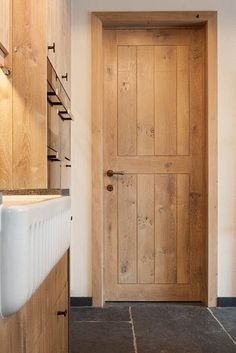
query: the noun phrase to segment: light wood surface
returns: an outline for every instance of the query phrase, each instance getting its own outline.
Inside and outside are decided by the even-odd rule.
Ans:
[[[57,74],[67,93],[70,97],[71,91],[70,92],[71,74],[71,10],[71,0],[48,0],[47,5],[47,45],[52,47],[55,42],[55,51],[51,49],[48,49],[48,57]],[[68,79],[62,78],[68,73]]]
[[[92,114],[94,118],[92,125],[92,185],[94,196],[97,196],[93,199],[92,208],[92,232],[93,236],[92,253],[93,258],[92,269],[93,295],[93,304],[96,306],[103,306],[103,249],[103,215],[101,211],[103,207],[103,173],[98,166],[98,165],[102,166],[103,162],[103,139],[102,130],[103,94],[103,90],[101,84],[103,77],[102,39],[102,25],[100,20],[96,16],[92,16],[91,20],[92,22],[92,73],[93,77],[92,84]]]
[[[0,48],[6,56],[10,51],[10,39],[11,27],[10,29],[11,17],[10,13],[11,9],[11,0],[1,0],[0,5]]]
[[[46,35],[46,1],[41,1],[36,3],[29,0],[14,0],[13,5],[13,22],[14,26],[13,31],[13,188],[18,189],[29,188],[27,189],[47,188],[47,170],[46,133],[47,124],[46,121],[47,111],[46,92],[47,68]]]
[[[111,248],[116,242],[117,248],[111,251],[114,255],[112,263],[108,253],[104,264],[106,281],[105,290],[105,300],[170,300],[203,300],[202,290],[205,286],[206,268],[204,261],[206,246],[203,241],[206,237],[205,219],[206,193],[203,177],[205,173],[205,138],[206,126],[204,94],[204,29],[179,29],[180,34],[179,39],[175,31],[176,44],[170,46],[168,40],[171,36],[171,29],[166,36],[163,29],[166,43],[148,47],[151,54],[151,66],[154,62],[153,83],[149,88],[152,92],[155,120],[152,127],[155,147],[151,155],[145,155],[146,147],[137,149],[137,137],[139,133],[137,114],[137,105],[143,113],[142,118],[145,125],[145,117],[150,113],[149,101],[137,94],[137,88],[143,83],[138,81],[137,69],[139,48],[137,44],[139,35],[143,38],[142,31],[132,31],[135,45],[120,45],[118,31],[108,30],[104,32],[104,104],[115,106],[104,111],[104,152],[105,168],[124,171],[126,175],[104,179],[106,184],[117,184],[116,197],[110,199],[110,193],[104,188],[104,204],[108,203],[104,220],[108,225],[104,229],[113,229],[112,233],[104,234],[105,242],[111,243],[104,248]],[[149,229],[149,217],[144,210],[146,194],[155,196],[150,201],[148,213],[154,210],[152,222],[154,229],[154,241],[149,242],[153,247],[148,249],[149,256],[140,258],[138,254],[142,252],[143,241],[140,241],[140,235],[147,236]],[[167,170],[174,155],[182,165],[188,157],[188,163],[181,173]],[[143,175],[153,178],[154,182],[143,189],[140,185]],[[162,173],[158,170],[159,158],[165,156],[166,172]],[[150,283],[150,269],[146,265],[146,261],[154,265],[152,280]],[[185,32],[189,42],[189,47],[182,46]],[[143,213],[141,225],[138,210],[143,207]],[[139,232],[140,227],[148,231]],[[190,136],[191,146],[186,135]],[[139,273],[142,273],[141,284]],[[146,164],[142,165],[144,157]],[[155,173],[150,170],[155,167]],[[189,265],[191,258],[191,272]],[[106,268],[110,268],[107,275]],[[140,48],[143,52],[143,43]],[[117,138],[111,138],[111,134]],[[112,210],[116,207],[116,213]],[[188,155],[182,156],[183,152]],[[112,238],[117,238],[117,242]]]
[[[0,124],[1,128],[0,151],[0,189],[12,189],[12,76],[6,76],[0,68]],[[11,38],[12,30],[12,26],[9,26],[9,54],[5,58],[2,64],[7,67],[12,71],[12,42]],[[9,25],[11,22],[11,14],[10,12]],[[4,4],[4,1],[0,3]],[[9,3],[11,7],[11,2],[9,2]],[[3,23],[0,21],[2,25]]]
[[[54,268],[36,292],[21,310],[16,314],[0,320],[0,344],[1,350],[5,353],[10,353],[14,352],[21,353],[52,353],[57,352],[64,353],[68,353],[68,313],[66,317],[57,315],[58,311],[68,311],[68,254],[66,253]]]
[[[149,28],[144,37],[139,39],[139,43],[132,42],[136,45],[154,45],[158,42],[165,45],[165,38],[162,34],[165,29],[172,27],[188,27],[193,25],[204,24],[206,29],[207,47],[206,63],[208,68],[206,79],[207,84],[205,95],[207,103],[206,118],[208,122],[207,140],[208,170],[205,174],[205,179],[209,194],[208,201],[208,254],[205,254],[205,260],[208,256],[208,294],[205,288],[196,288],[192,291],[206,293],[204,300],[210,306],[216,305],[217,289],[217,171],[217,77],[216,71],[217,51],[217,12],[155,12],[149,13],[145,12],[121,13],[93,13],[92,17],[99,21],[92,21],[93,47],[101,46],[103,28],[125,28],[129,31],[119,31],[118,37],[121,45],[130,45],[134,38],[130,28]],[[183,136],[184,126],[178,122],[177,136],[181,135],[183,140],[182,146],[179,140],[178,145],[178,152],[181,156],[171,156],[169,163],[167,160],[168,156],[159,157],[158,165],[153,168],[153,161],[148,164],[148,155],[142,157],[141,170],[145,175],[145,168],[150,167],[152,172],[183,174],[186,168],[191,172],[193,166],[188,156],[179,157],[186,154],[188,143],[187,136]],[[105,247],[105,263],[108,256],[111,262],[115,261],[116,255],[114,250],[117,246],[117,240],[114,236],[117,226],[115,221],[104,224],[104,230],[108,241],[104,243]],[[117,188],[114,183],[114,193],[109,193],[110,201],[104,209],[104,215],[102,209],[96,210],[96,215],[93,219],[93,226],[95,230],[97,224],[101,224],[100,220],[104,216],[104,220],[108,211],[113,218],[117,211],[115,204]],[[110,129],[109,133],[106,137],[108,142],[113,140],[117,147],[116,135],[112,132],[114,122],[106,121],[102,125],[102,111],[93,112],[93,123],[97,128],[101,137],[103,128]],[[110,94],[114,101],[116,97],[115,64],[111,63],[103,79],[109,82]],[[184,203],[179,206],[179,214],[183,213],[183,208],[187,208],[185,191],[187,180],[181,181],[177,178],[177,183],[179,190],[179,198]],[[181,281],[186,282],[190,276],[188,266],[183,266],[180,261],[177,276],[181,288]],[[93,173],[102,176],[107,167],[104,155],[104,164],[100,160],[93,159]],[[99,299],[103,297],[103,280],[96,281],[94,276],[93,281],[93,292]],[[95,65],[97,71],[93,75],[96,79],[99,70],[103,69],[101,63],[103,53],[100,49],[94,53],[93,61],[100,64]],[[125,158],[123,169],[130,167],[130,173],[135,173],[136,156]],[[101,189],[96,185],[93,189],[93,206],[102,203]],[[152,293],[153,301],[157,295],[161,296],[167,294],[166,286],[160,285],[160,289]],[[182,102],[183,109],[181,114],[188,116],[186,108],[187,94],[176,98]],[[110,151],[109,156],[114,162],[114,167],[119,170],[122,166],[120,157],[115,160],[113,151]],[[117,108],[109,104],[104,107],[104,114],[114,114]],[[100,242],[101,249],[103,249],[100,232],[95,232],[92,237],[96,245]],[[184,78],[189,74],[180,68],[177,74],[182,76],[182,82],[186,91],[187,84]],[[93,151],[102,150],[102,139],[95,139]],[[150,288],[145,286],[138,294],[140,300],[150,292]],[[103,84],[102,79],[100,85],[96,84],[93,94],[97,97],[102,90]],[[182,292],[186,300],[190,293],[188,286],[184,283],[182,287]],[[167,289],[173,293],[168,300],[175,300],[177,293],[171,284]],[[98,262],[96,257],[93,262],[100,266],[95,272],[100,273],[104,265],[102,261]],[[175,30],[171,28],[173,35],[171,40],[169,36],[169,45],[174,45],[176,40]],[[185,246],[177,244],[177,253],[179,245],[183,251],[188,252],[188,244],[185,240]],[[189,38],[182,42],[184,47],[189,46]],[[126,290],[116,296],[118,301],[122,294],[126,297]],[[111,276],[111,269],[107,269],[106,276]],[[135,286],[126,284],[129,290]],[[110,54],[116,49],[110,48]],[[95,254],[101,261],[100,254]],[[107,102],[106,91],[104,96]],[[177,53],[182,56],[187,54]],[[109,205],[114,204],[114,209]],[[100,305],[98,300],[95,305]],[[150,38],[148,44],[146,38]],[[99,231],[103,227],[99,225]],[[187,232],[187,226],[183,232]]]

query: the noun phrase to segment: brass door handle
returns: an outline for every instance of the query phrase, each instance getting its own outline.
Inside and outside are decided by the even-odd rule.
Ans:
[[[123,175],[126,174],[122,171],[117,171],[117,172],[112,170],[108,170],[107,172],[107,176],[109,177],[113,177],[115,175]]]

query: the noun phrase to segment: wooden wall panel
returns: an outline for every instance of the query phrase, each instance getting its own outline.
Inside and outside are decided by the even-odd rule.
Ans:
[[[127,175],[118,180],[118,246],[119,260],[118,258],[119,266],[119,283],[137,283],[137,251],[136,234],[137,212],[137,197],[136,193],[137,183],[137,179],[136,175]]]
[[[11,20],[10,22],[11,17],[10,13],[11,7],[11,0],[1,0],[0,3],[0,49],[7,55],[10,51],[10,44],[11,30],[10,26]]]
[[[13,31],[13,188],[18,189],[29,188],[27,189],[43,188],[47,188],[47,172],[46,131],[46,124],[47,104],[46,100],[47,92],[46,82],[47,78],[46,17],[46,1],[14,0],[13,5],[13,22],[14,26]]]
[[[155,283],[176,283],[177,271],[176,246],[176,228],[177,224],[176,213],[176,175],[172,174],[164,174],[162,175],[156,175],[155,180],[155,196],[156,200],[155,211],[155,249],[156,253],[155,264]]]
[[[176,74],[177,58],[176,47],[160,46],[155,48],[155,126],[156,130],[155,139],[155,155],[176,155],[176,131],[177,99],[176,95],[177,89]]]
[[[154,175],[144,174],[138,175],[138,207],[137,222],[138,250],[138,283],[154,283],[155,261],[155,237],[154,233],[155,229],[155,204],[154,179]]]
[[[1,129],[0,148],[0,189],[12,189],[12,76],[6,76],[0,68],[0,125]],[[11,41],[12,27],[10,26],[11,20],[11,9],[9,12],[9,49],[9,54],[5,58],[3,64],[12,71],[12,39]],[[10,10],[11,8],[11,1],[7,1],[7,6],[10,6]]]
[[[132,46],[123,46],[118,48],[118,155],[136,155],[136,123],[137,125],[136,118],[136,47]]]
[[[177,283],[189,283],[190,279],[190,235],[189,212],[189,197],[190,179],[188,174],[178,174],[177,177]]]
[[[189,129],[190,121],[190,91],[189,68],[189,48],[186,46],[178,46],[177,49],[177,155],[189,155],[190,141],[190,133]]]
[[[155,134],[154,117],[154,46],[138,46],[137,49],[137,155],[154,155],[154,138]]]

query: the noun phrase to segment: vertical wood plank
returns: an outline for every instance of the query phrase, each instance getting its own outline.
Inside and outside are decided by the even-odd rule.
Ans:
[[[178,174],[177,177],[177,283],[189,283],[190,275],[190,236],[189,213],[189,174]]]
[[[117,154],[117,48],[116,31],[107,30],[103,32],[104,74],[104,100],[106,103],[103,108],[103,126],[105,133],[103,138],[104,164],[104,171],[113,168],[112,161]],[[118,257],[117,220],[117,179],[112,180],[106,176],[104,179],[104,220],[106,220],[104,223],[104,256],[105,260],[104,273],[105,288],[104,299],[111,297],[115,286],[116,286],[118,281],[117,274]],[[111,182],[114,188],[112,192],[108,192],[105,187]]]
[[[127,175],[121,178],[118,178],[118,234],[119,262],[119,283],[137,283],[137,244],[136,240],[137,208],[137,179],[136,175]]]
[[[155,283],[176,283],[177,278],[176,249],[176,174],[155,175],[155,195],[156,199],[155,214],[155,248],[156,252],[155,265]]]
[[[155,259],[154,260],[155,252],[155,240],[154,236],[155,208],[154,175],[142,174],[138,176],[138,243],[138,283],[154,283]]]
[[[206,128],[204,98],[204,31],[197,30],[192,32],[192,43],[190,55],[190,99],[191,143],[192,165],[192,171],[190,187],[190,220],[191,242],[191,246],[194,251],[191,251],[191,281],[199,284],[199,290],[205,291],[204,287],[206,284],[206,254],[204,250],[206,250],[206,199],[204,191],[205,189],[206,162],[205,157],[205,132]]]
[[[93,258],[92,267],[93,297],[93,305],[98,306],[103,306],[103,224],[103,155],[103,134],[102,130],[103,126],[103,60],[102,23],[96,16],[92,15],[91,19],[92,31],[92,82],[92,189],[93,193],[92,212],[92,231],[93,239],[92,254]]]
[[[154,110],[154,46],[139,46],[137,49],[137,151],[138,155],[154,155],[154,137],[155,133]]]
[[[175,155],[177,151],[176,149],[177,129],[176,125],[177,123],[177,98],[176,94],[177,88],[176,76],[177,56],[177,52],[176,47],[160,46],[155,48],[155,155]]]
[[[0,148],[0,189],[12,189],[12,77],[7,77],[0,68],[0,125],[1,129]],[[10,26],[9,41],[9,54],[5,57],[4,62],[5,65],[12,70],[12,26]],[[9,20],[11,24],[12,19],[11,10],[10,11],[10,18]],[[10,9],[11,9],[12,4],[11,0],[9,3]]]
[[[137,62],[136,47],[134,46],[119,46],[118,49],[118,155],[136,155],[137,133],[136,101],[136,60]]]
[[[190,93],[189,70],[189,48],[186,46],[179,46],[177,49],[177,155],[189,155],[189,146],[190,140],[189,142],[190,133],[189,129],[190,115],[190,105],[189,107],[190,99]]]
[[[13,72],[13,159],[13,187],[16,189],[28,189],[47,188],[47,153],[46,149],[47,107],[47,85],[45,84],[47,80],[47,59],[46,36],[46,1],[33,2],[29,0],[15,0],[13,3]]]

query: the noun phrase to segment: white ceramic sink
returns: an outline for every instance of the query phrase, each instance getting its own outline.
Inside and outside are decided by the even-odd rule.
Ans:
[[[47,276],[54,266],[59,260],[70,246],[70,228],[71,220],[70,197],[38,196],[4,196],[3,201],[0,243],[0,250],[1,298],[1,312],[2,316],[7,316],[15,313],[23,307]]]

